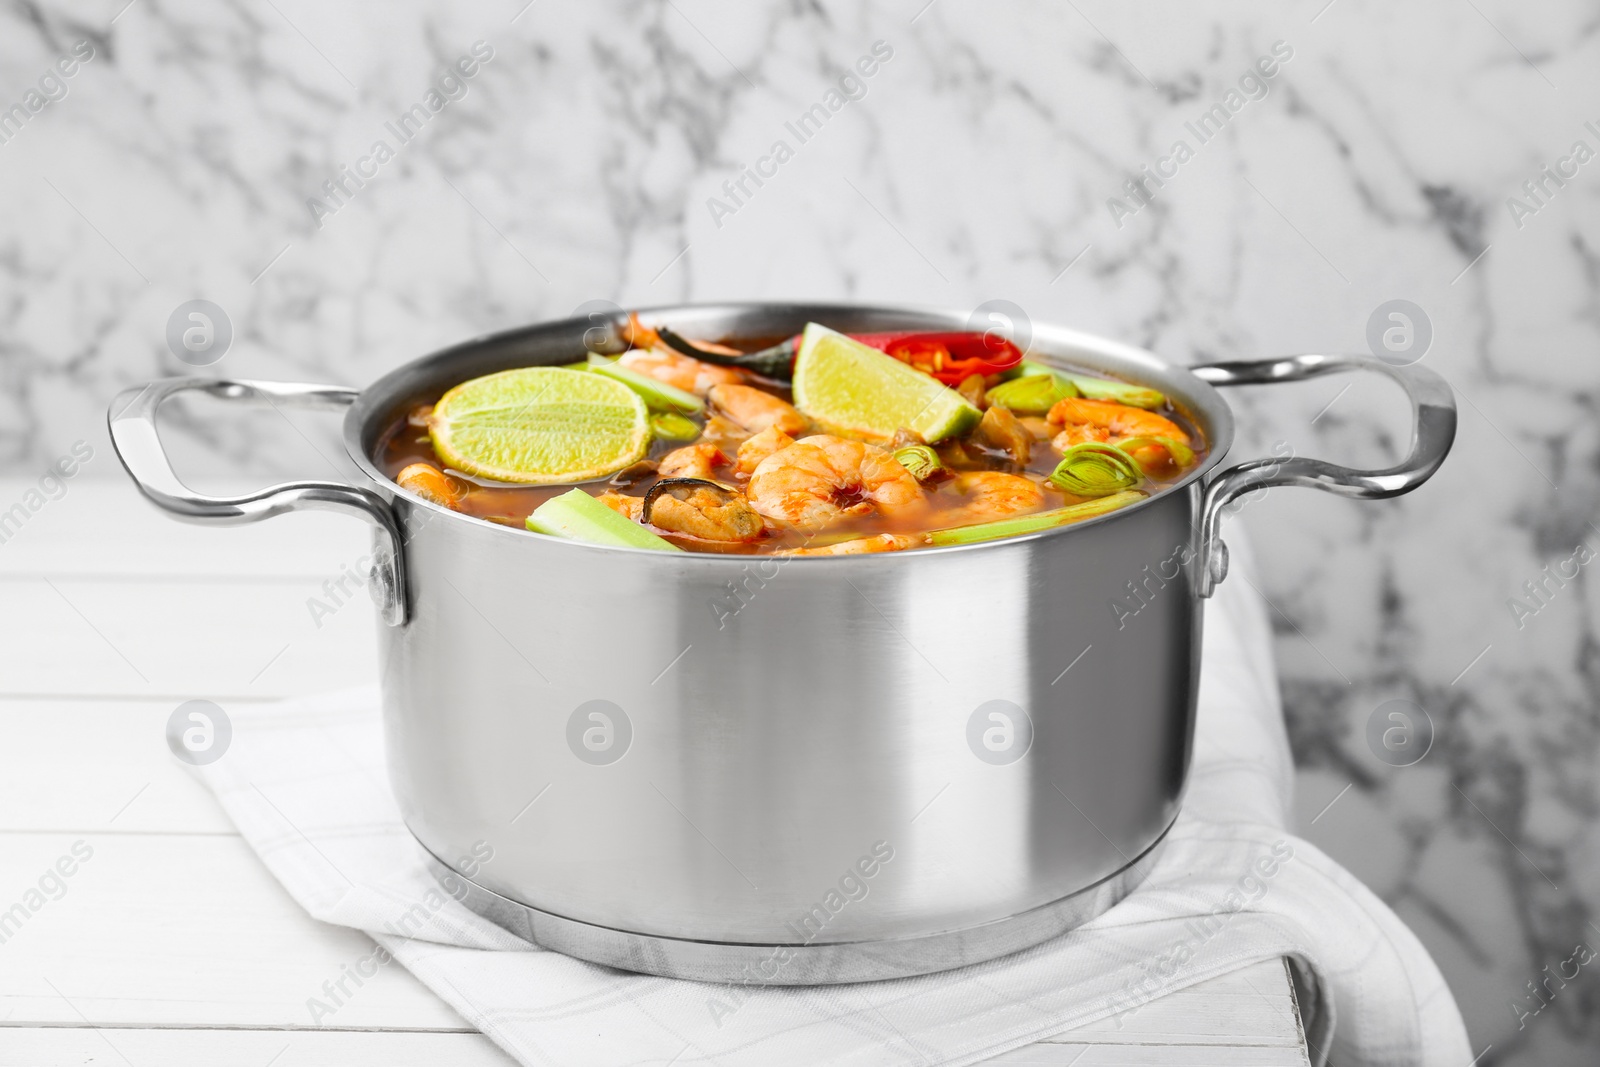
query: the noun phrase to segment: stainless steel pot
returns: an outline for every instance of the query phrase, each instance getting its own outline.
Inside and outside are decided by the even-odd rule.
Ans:
[[[1451,391],[1434,373],[1359,356],[1310,355],[1179,369],[1138,348],[1058,328],[1035,327],[1031,357],[1147,383],[1173,396],[1201,425],[1211,452],[1176,488],[1118,512],[1052,532],[981,544],[883,555],[784,559],[606,549],[468,519],[399,491],[370,460],[380,434],[401,412],[464,379],[512,367],[570,362],[596,323],[574,318],[476,339],[397,369],[365,389],[194,378],[161,380],[116,397],[109,425],[120,458],[147,498],[185,520],[237,524],[304,507],[351,510],[373,523],[385,730],[391,781],[407,823],[453,894],[526,938],[587,960],[674,977],[783,984],[854,981],[923,973],[999,956],[1043,941],[1106,910],[1139,881],[1179,809],[1192,747],[1203,601],[1228,568],[1218,525],[1230,500],[1268,485],[1305,485],[1359,498],[1399,495],[1424,482],[1444,459],[1455,433]],[[183,486],[163,454],[154,419],[163,399],[187,389],[230,400],[348,409],[343,436],[364,483],[292,482],[232,498],[204,497]],[[1233,440],[1233,416],[1215,386],[1292,382],[1354,368],[1381,372],[1407,390],[1416,424],[1409,456],[1389,470],[1358,471],[1307,458],[1265,457],[1218,469]],[[720,305],[660,308],[644,316],[693,336],[785,337],[815,319],[846,331],[965,328],[964,313],[850,306]]]

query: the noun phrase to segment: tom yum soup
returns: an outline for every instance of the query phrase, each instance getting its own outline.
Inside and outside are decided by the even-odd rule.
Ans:
[[[1194,424],[1155,389],[1030,364],[1009,341],[978,333],[841,334],[814,322],[796,337],[753,351],[644,326],[635,314],[623,332],[630,349],[618,357],[576,353],[570,366],[514,369],[464,381],[399,419],[382,437],[376,460],[400,487],[438,506],[551,536],[633,548],[745,554],[844,555],[962,544],[1030,533],[1108,513],[1169,487],[1204,454],[1205,444]]]

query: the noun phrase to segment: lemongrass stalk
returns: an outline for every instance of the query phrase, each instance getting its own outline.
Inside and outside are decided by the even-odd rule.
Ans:
[[[1145,493],[1130,490],[1097,499],[1039,513],[933,532],[928,537],[933,546],[944,546],[974,543],[1038,532],[1103,515],[1144,499]]]

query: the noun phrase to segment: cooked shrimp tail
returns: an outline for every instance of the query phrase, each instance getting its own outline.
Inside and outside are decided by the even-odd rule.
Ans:
[[[619,357],[617,364],[627,369],[649,377],[700,397],[704,397],[712,387],[718,384],[737,384],[743,379],[738,371],[681,355],[665,347],[633,348]]]
[[[729,384],[713,386],[706,396],[715,409],[745,429],[754,433],[773,427],[791,435],[803,433],[808,427],[808,422],[794,406],[768,392],[746,385]]]
[[[1083,440],[1116,441],[1134,437],[1166,437],[1188,445],[1188,434],[1174,422],[1157,413],[1115,402],[1074,397],[1060,400],[1050,410],[1048,417],[1050,423],[1063,426],[1063,433],[1075,436],[1067,444],[1078,443]]]
[[[739,444],[737,451],[736,473],[748,478],[767,457],[794,443],[794,438],[775,426],[770,426]]]
[[[729,457],[719,448],[704,441],[677,449],[663,456],[658,465],[658,473],[665,479],[688,478],[712,480],[714,470],[729,465]]]
[[[621,328],[622,339],[632,348],[645,349],[653,348],[662,342],[657,331],[642,324],[636,312],[629,312],[627,321]]]
[[[985,522],[1039,510],[1044,507],[1047,501],[1044,488],[1026,476],[994,471],[958,472],[954,485],[965,499],[958,512],[959,520],[948,525]]]

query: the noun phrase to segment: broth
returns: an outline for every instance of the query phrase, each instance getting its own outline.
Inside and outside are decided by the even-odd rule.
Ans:
[[[878,512],[841,516],[821,529],[804,529],[769,518],[762,536],[754,540],[715,540],[653,527],[649,528],[676,546],[693,551],[744,554],[769,554],[816,549],[881,534],[910,534],[968,525],[985,520],[973,518],[973,499],[962,476],[978,471],[1022,475],[1042,489],[1040,503],[1009,514],[1035,513],[1095,499],[1060,489],[1048,481],[1062,457],[1050,441],[1062,428],[1036,416],[1021,419],[1032,441],[1027,463],[1018,463],[1009,452],[972,433],[931,445],[947,473],[922,485],[926,505],[909,518]],[[609,493],[642,499],[662,477],[654,467],[671,452],[700,442],[717,445],[730,460],[737,456],[739,445],[754,434],[713,411],[709,403],[705,412],[688,416],[700,431],[694,441],[653,439],[644,461],[606,478],[573,484],[519,485],[482,479],[451,468],[436,452],[421,408],[399,415],[379,439],[374,458],[379,469],[392,480],[411,464],[427,464],[442,470],[461,495],[451,506],[466,515],[521,529],[531,513],[548,501],[578,488],[596,497]],[[1181,466],[1169,452],[1165,463],[1142,464],[1144,479],[1139,489],[1149,496],[1168,488],[1205,455],[1205,441],[1196,422],[1167,398],[1155,412],[1186,432],[1194,455]],[[789,404],[794,400],[789,384],[740,371],[742,382]],[[715,480],[742,492],[751,482],[730,464],[717,469]],[[770,340],[724,342],[744,353],[768,346]],[[1055,368],[1082,378],[1108,380],[1092,373]],[[846,508],[854,502],[846,493],[832,502]],[[1003,374],[985,378],[988,388],[1000,384]],[[820,431],[813,430],[795,435],[801,441]]]

